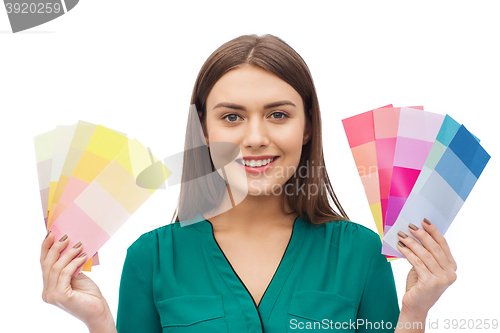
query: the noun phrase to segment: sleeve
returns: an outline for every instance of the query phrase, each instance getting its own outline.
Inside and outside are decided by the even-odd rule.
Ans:
[[[367,332],[394,332],[398,322],[400,312],[394,278],[391,265],[387,260],[385,255],[381,254],[381,245],[380,238],[376,235],[376,242],[366,281],[358,310],[356,333]]]
[[[137,258],[132,247],[127,250],[127,255],[123,267],[119,291],[119,298],[117,316],[117,331],[120,333],[135,333],[140,332],[157,333],[161,333],[162,329],[159,316],[156,309],[153,297],[152,278],[146,278],[148,270],[150,276],[153,269],[145,270],[139,265]]]

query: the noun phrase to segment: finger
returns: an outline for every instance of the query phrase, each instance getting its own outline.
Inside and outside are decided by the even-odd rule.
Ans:
[[[52,267],[59,258],[61,253],[67,246],[69,242],[68,236],[64,235],[63,237],[58,240],[54,241],[50,247],[44,259],[41,263],[43,276],[44,286],[44,291],[49,287],[48,282],[49,284],[49,278]],[[47,237],[46,241],[53,237],[52,233]]]
[[[448,261],[451,265],[453,270],[456,271],[457,267],[456,261],[454,259],[452,255],[448,244],[445,238],[437,228],[437,227],[428,220],[424,218],[422,225],[423,227],[427,232],[441,248],[445,255]]]
[[[451,269],[450,263],[440,244],[438,244],[434,238],[423,228],[420,228],[410,223],[409,228],[410,233],[418,239],[428,252],[430,252],[436,261],[443,270]],[[437,229],[435,230],[439,233]]]
[[[398,235],[399,240],[405,244],[418,258],[421,262],[422,261],[427,268],[433,275],[438,276],[442,275],[443,270],[434,257],[431,252],[430,252],[425,248],[417,241],[411,237],[410,237],[403,232],[399,232]]]
[[[52,267],[50,271],[49,280],[49,286],[48,293],[58,288],[59,284],[61,283],[60,276],[62,272],[75,257],[82,251],[83,247],[80,241],[75,246],[69,249],[63,254],[60,257]],[[65,288],[70,284],[68,283],[62,286]],[[71,276],[76,268],[76,266],[70,274]],[[65,273],[66,275],[67,269]]]
[[[42,263],[45,259],[53,243],[53,235],[51,231],[49,231],[46,236],[43,242],[42,243],[41,250],[40,263]]]
[[[397,244],[399,250],[415,269],[419,277],[426,280],[430,278],[432,274],[422,260],[408,247],[400,240]],[[406,236],[408,237],[406,238],[412,238],[410,237]]]
[[[61,272],[60,276],[59,277],[58,285],[57,289],[62,292],[63,292],[65,288],[69,285],[70,285],[73,275],[80,266],[84,264],[87,258],[87,256],[86,252],[84,252],[79,254],[75,257],[71,261]]]

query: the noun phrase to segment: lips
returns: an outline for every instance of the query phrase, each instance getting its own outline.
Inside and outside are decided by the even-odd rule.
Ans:
[[[279,157],[280,156],[276,156],[269,155],[265,156],[249,156],[245,157],[242,159],[237,159],[238,165],[246,171],[247,173],[258,174],[262,173],[269,169]],[[264,165],[258,166],[258,161],[262,162],[264,160],[268,160],[271,159],[270,162]],[[256,166],[248,166],[242,163],[244,161],[251,164]]]
[[[261,155],[259,156],[246,156],[241,159],[236,160],[239,164],[244,165],[250,167],[259,167],[264,166],[271,163],[277,158],[280,156],[272,155]]]

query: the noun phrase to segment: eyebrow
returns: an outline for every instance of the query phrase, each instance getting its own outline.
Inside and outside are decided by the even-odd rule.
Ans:
[[[238,110],[246,111],[246,107],[237,104],[225,102],[221,102],[214,106],[213,110],[214,109],[222,107]],[[296,107],[296,105],[290,101],[286,100],[282,100],[264,105],[264,109],[268,109],[280,106],[286,105],[290,105],[294,107]]]

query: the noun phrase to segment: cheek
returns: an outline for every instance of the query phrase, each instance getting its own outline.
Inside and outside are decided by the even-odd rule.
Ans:
[[[207,133],[209,141],[218,142],[230,142],[235,143],[240,141],[242,139],[240,138],[241,134],[237,131],[226,131],[224,128],[218,127],[213,126],[207,130]]]
[[[286,135],[281,136],[274,141],[281,149],[285,153],[285,157],[299,160],[301,155],[303,138],[299,133],[295,135]]]

